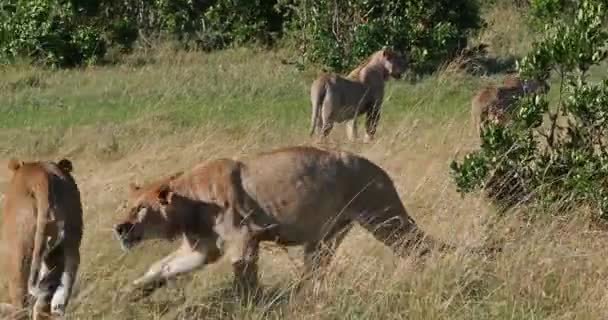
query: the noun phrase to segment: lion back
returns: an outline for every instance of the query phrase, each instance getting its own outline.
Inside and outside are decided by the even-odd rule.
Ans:
[[[341,184],[347,188],[348,198],[353,199],[353,205],[365,208],[375,207],[382,208],[392,207],[401,209],[406,214],[393,180],[385,170],[371,161],[361,156],[356,155],[349,152],[341,151],[338,154],[343,172],[340,176],[346,181]]]

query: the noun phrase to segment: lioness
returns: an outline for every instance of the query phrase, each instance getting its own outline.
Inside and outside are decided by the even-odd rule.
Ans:
[[[18,312],[26,309],[28,292],[37,299],[34,308],[34,320],[50,315],[59,316],[63,315],[71,294],[80,261],[79,249],[82,235],[82,210],[79,190],[71,174],[72,164],[69,160],[63,159],[58,162],[23,162],[12,158],[7,165],[13,174],[5,194],[3,206],[3,221],[2,244],[4,246],[3,259],[8,280],[11,305],[3,304],[1,310]]]
[[[477,134],[481,134],[481,125],[487,121],[491,121],[500,124],[505,124],[509,119],[508,115],[510,107],[520,98],[524,95],[530,93],[538,93],[543,94],[549,91],[550,87],[546,80],[538,80],[534,79],[526,80],[522,80],[518,75],[508,75],[503,81],[503,86],[498,86],[490,85],[480,90],[473,98],[471,104],[471,115],[472,129],[476,130]]]
[[[282,246],[304,245],[305,276],[329,263],[334,253],[354,223],[358,223],[375,237],[401,255],[418,246],[422,255],[433,248],[445,249],[451,247],[426,237],[406,211],[391,179],[385,171],[365,158],[347,152],[323,150],[311,147],[298,146],[279,149],[240,160],[220,159],[207,162],[193,168],[190,172],[174,175],[143,187],[132,185],[129,208],[123,220],[113,227],[123,249],[128,249],[137,243],[147,239],[169,239],[180,238],[182,243],[178,250],[152,265],[144,275],[133,282],[134,287],[153,285],[151,289],[171,277],[200,268],[226,255],[232,263],[235,275],[235,285],[247,287],[257,284],[257,262],[259,241],[273,241]]]
[[[380,117],[380,112],[383,101],[385,83],[390,77],[400,78],[406,69],[407,58],[385,47],[371,55],[368,59],[355,69],[346,77],[335,74],[324,74],[318,77],[311,85],[310,94],[312,106],[312,111],[310,135],[314,135],[315,131],[320,131],[323,137],[327,136],[333,128],[334,122],[340,123],[348,121],[347,128],[348,138],[352,141],[356,139],[356,122],[359,115],[366,114],[366,128],[365,141],[370,141],[374,136]]]

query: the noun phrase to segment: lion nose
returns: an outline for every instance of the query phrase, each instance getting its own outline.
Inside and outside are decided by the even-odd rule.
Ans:
[[[114,226],[114,229],[118,235],[124,236],[125,235],[130,231],[133,225],[132,224],[127,222],[127,223],[118,224]]]

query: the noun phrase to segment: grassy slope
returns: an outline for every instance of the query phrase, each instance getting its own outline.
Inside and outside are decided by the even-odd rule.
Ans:
[[[212,158],[248,154],[282,145],[310,143],[307,135],[309,119],[308,87],[316,71],[298,72],[290,66],[276,64],[279,53],[255,53],[245,49],[207,55],[164,52],[145,57],[152,63],[55,72],[20,67],[4,70],[0,80],[0,157],[36,158],[68,156],[75,162],[75,175],[82,190],[86,219],[83,258],[78,291],[69,310],[74,319],[226,319],[299,318],[308,319],[606,319],[605,291],[608,269],[603,235],[590,233],[581,219],[545,222],[529,227],[513,217],[488,226],[493,219],[485,202],[474,197],[461,198],[455,191],[446,168],[456,154],[469,150],[475,144],[468,123],[469,100],[475,88],[489,80],[445,71],[414,85],[398,82],[389,83],[382,123],[375,144],[364,145],[344,143],[344,129],[338,126],[331,137],[338,147],[358,152],[383,166],[394,178],[407,208],[422,227],[435,237],[457,244],[482,245],[486,238],[505,240],[506,250],[493,261],[456,253],[432,256],[424,266],[398,259],[361,230],[355,228],[340,249],[324,287],[307,296],[290,296],[290,286],[300,264],[297,248],[288,254],[277,250],[263,250],[260,266],[266,295],[261,300],[239,302],[225,290],[231,278],[229,263],[223,261],[177,281],[170,288],[158,290],[150,299],[131,304],[120,291],[152,262],[173,249],[170,243],[150,243],[128,256],[122,256],[108,229],[119,215],[128,181],[144,181]],[[507,7],[496,7],[485,14],[494,22],[479,38],[501,45],[492,47],[501,55],[522,53],[524,31],[501,27],[500,21],[518,22],[518,16]],[[9,172],[0,167],[0,189],[6,181]],[[1,290],[0,301],[7,299]]]

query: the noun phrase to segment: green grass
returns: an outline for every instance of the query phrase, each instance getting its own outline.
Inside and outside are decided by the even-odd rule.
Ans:
[[[209,122],[241,126],[255,120],[273,118],[278,125],[291,128],[294,124],[300,127],[308,125],[306,116],[310,113],[309,87],[316,73],[311,70],[299,72],[295,67],[278,63],[280,55],[275,53],[258,54],[245,49],[205,55],[197,53],[177,53],[178,57],[175,62],[169,56],[162,62],[137,67],[123,66],[52,72],[14,68],[6,70],[0,86],[9,89],[7,94],[0,96],[0,111],[4,115],[0,120],[1,128],[42,127],[66,128],[73,126],[107,123],[122,123],[153,114],[160,114],[177,126],[193,126]],[[449,117],[463,110],[454,106],[466,101],[477,79],[471,77],[463,79],[466,83],[438,83],[434,78],[418,85],[412,85],[402,81],[388,83],[385,111],[388,119],[397,114],[412,112],[428,116]],[[446,99],[455,102],[446,105]]]

